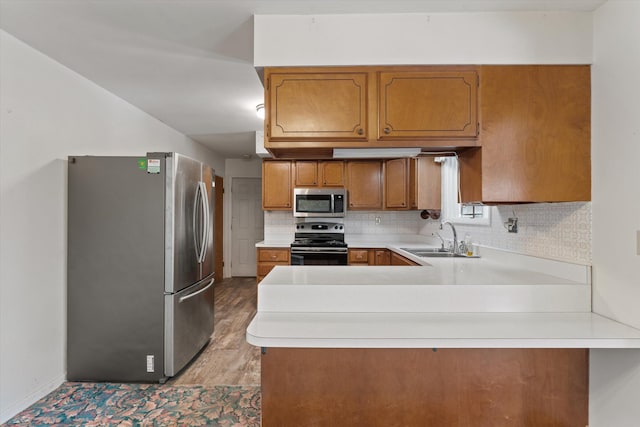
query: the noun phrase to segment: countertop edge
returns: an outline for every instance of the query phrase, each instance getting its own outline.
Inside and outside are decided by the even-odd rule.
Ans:
[[[314,312],[313,327],[305,330],[302,326],[295,335],[291,333],[287,336],[281,333],[276,336],[263,336],[255,330],[260,327],[281,327],[281,322],[275,321],[269,326],[270,321],[261,319],[257,314],[246,330],[246,339],[249,344],[260,347],[323,348],[580,348],[603,349],[640,349],[640,330],[594,313],[585,314],[583,322],[586,331],[593,329],[594,322],[605,328],[610,327],[624,331],[610,332],[608,337],[605,330],[592,337],[581,336],[551,337],[523,337],[514,332],[512,336],[476,338],[448,336],[444,337],[417,336],[413,337],[402,336],[392,337],[388,330],[379,336],[371,335],[364,337],[326,337],[327,332],[331,332],[333,328],[340,331],[344,326],[327,314],[327,323],[318,320],[318,314]],[[535,321],[548,321],[547,328],[552,328],[577,321],[574,317],[561,318],[563,313],[529,313]],[[513,320],[513,313],[506,313],[503,317],[498,313],[493,313],[488,319],[486,327],[490,330],[496,325],[496,320],[504,317],[504,324],[510,324]],[[455,320],[456,315],[446,314],[449,320]],[[467,316],[474,313],[461,313],[461,316]],[[300,314],[300,319],[304,319],[304,314]],[[319,336],[318,331],[326,336]]]

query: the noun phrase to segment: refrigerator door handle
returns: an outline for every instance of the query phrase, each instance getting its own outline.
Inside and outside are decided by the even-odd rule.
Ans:
[[[212,278],[208,285],[201,289],[193,293],[186,296],[180,297],[178,301],[181,303],[200,294],[204,292],[212,286],[214,282],[214,278],[213,280]]]
[[[198,244],[198,226],[200,225],[197,221],[198,204],[198,200],[200,196],[201,187],[198,182],[198,188],[197,186],[194,199],[193,214],[193,233],[194,247],[196,254],[198,263],[200,263],[201,253],[202,251]]]
[[[205,211],[205,203],[204,198],[206,197],[206,193],[202,190],[204,182],[198,180],[198,191],[197,191],[200,196],[200,209],[201,209],[199,217],[200,221],[198,225],[200,227],[198,231],[200,235],[200,247],[198,250],[198,264],[201,264],[204,260],[204,252],[206,248],[207,227],[205,227],[205,223],[207,215]]]
[[[199,181],[198,185],[199,187],[201,207],[202,211],[201,220],[201,245],[200,252],[198,258],[198,263],[203,263],[206,255],[206,251],[208,234],[208,200],[205,183],[203,181]]]
[[[204,209],[205,216],[204,225],[204,230],[205,230],[203,242],[203,251],[202,262],[204,262],[206,257],[207,248],[211,234],[210,228],[211,228],[210,203],[206,183],[202,181],[202,190]]]

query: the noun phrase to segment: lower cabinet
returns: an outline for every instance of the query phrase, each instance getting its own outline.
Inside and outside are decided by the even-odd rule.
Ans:
[[[262,426],[381,426],[386,425],[419,426],[464,426],[485,427],[508,426],[586,426],[589,421],[589,349],[534,348],[264,348],[261,355]]]
[[[390,256],[391,254],[389,250],[385,249],[374,249],[373,251],[372,249],[374,256],[374,265],[390,265]]]
[[[369,249],[348,249],[348,265],[369,265]]]
[[[401,266],[414,266],[421,265],[409,259],[394,252],[391,252],[390,256],[391,260],[390,265]]]
[[[290,265],[290,252],[289,248],[257,248],[257,261],[258,259],[257,268],[256,280],[258,284],[276,265]]]
[[[394,253],[387,249],[373,248],[360,248],[356,249],[349,249],[349,265],[374,266],[385,266],[392,265],[392,257]]]

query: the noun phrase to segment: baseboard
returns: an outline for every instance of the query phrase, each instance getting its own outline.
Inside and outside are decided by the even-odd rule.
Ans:
[[[60,386],[65,380],[66,374],[62,374],[48,382],[43,384],[27,396],[16,402],[10,403],[8,405],[0,407],[0,424],[4,423],[14,416],[42,398]]]

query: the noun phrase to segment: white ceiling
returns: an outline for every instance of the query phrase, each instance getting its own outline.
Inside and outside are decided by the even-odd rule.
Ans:
[[[0,28],[122,98],[184,134],[227,157],[235,158],[254,153],[254,131],[262,129],[262,121],[256,117],[255,106],[263,101],[263,88],[253,66],[253,14],[423,13],[522,10],[563,10],[586,11],[594,10],[607,0],[386,0],[163,0],[0,0]]]

